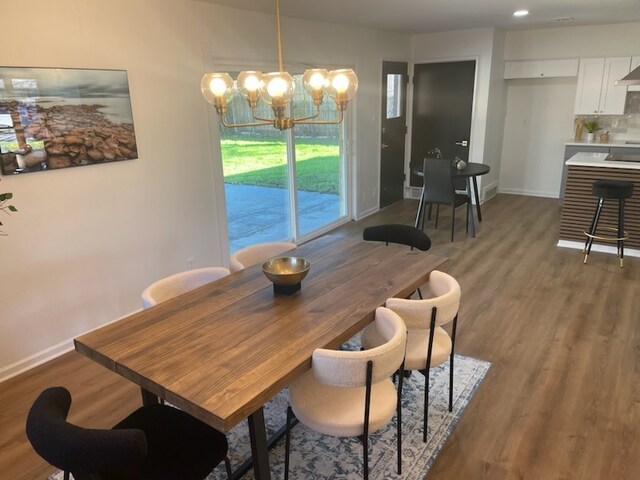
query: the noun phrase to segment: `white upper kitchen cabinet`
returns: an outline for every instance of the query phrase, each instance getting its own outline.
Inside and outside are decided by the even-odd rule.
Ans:
[[[614,82],[628,74],[630,70],[631,57],[614,57],[612,58],[593,58],[581,59],[578,74],[578,84],[574,112],[578,115],[620,115],[624,113],[627,88],[622,86],[615,86]]]
[[[577,75],[579,62],[577,58],[572,59],[548,60],[512,61],[505,61],[504,79],[541,78],[566,77],[574,77]]]

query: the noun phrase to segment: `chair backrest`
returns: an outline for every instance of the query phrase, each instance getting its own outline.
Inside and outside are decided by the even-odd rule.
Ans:
[[[433,307],[437,308],[435,325],[439,326],[449,323],[458,313],[461,295],[461,289],[455,278],[443,272],[435,270],[430,273],[430,277],[426,287],[422,289],[423,295],[428,298],[421,300],[415,300],[395,298],[391,298],[386,301],[386,307],[397,313],[404,321],[409,332],[417,330],[426,330],[430,329],[431,315]]]
[[[340,387],[365,387],[367,377],[367,364],[370,359],[373,363],[372,378],[372,385],[388,378],[401,366],[404,358],[406,345],[406,328],[401,317],[386,307],[378,307],[375,313],[375,324],[378,331],[387,343],[371,349],[360,351],[351,351],[320,349],[315,350],[312,360],[312,368],[315,378],[320,382],[328,385]]]
[[[178,273],[157,281],[150,285],[142,292],[141,297],[142,304],[145,309],[165,301],[192,290],[230,274],[228,269],[221,267],[207,267]]]
[[[455,201],[455,193],[453,181],[453,169],[451,160],[443,158],[425,158],[423,166],[424,178],[424,200],[426,203],[447,204],[453,204]]]
[[[367,241],[376,241],[406,245],[424,251],[428,251],[431,245],[431,240],[424,231],[415,227],[409,225],[395,224],[387,224],[375,226],[365,228],[363,232],[363,239]]]
[[[231,256],[230,263],[230,269],[232,273],[239,271],[249,266],[263,262],[273,257],[281,254],[287,251],[295,249],[297,245],[291,242],[274,242],[258,244],[246,247],[237,251]]]
[[[120,430],[96,430],[82,428],[69,423],[66,420],[71,403],[71,396],[68,390],[62,387],[53,387],[42,392],[34,402],[27,417],[26,428],[27,437],[34,449],[41,457],[52,465],[67,472],[71,472],[76,480],[95,479],[102,479],[101,472],[115,474],[108,478],[136,478],[137,466],[142,464],[147,454],[147,443],[145,435],[141,430],[126,429]]]

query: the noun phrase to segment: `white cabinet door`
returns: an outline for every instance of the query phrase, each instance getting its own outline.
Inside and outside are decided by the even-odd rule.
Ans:
[[[631,60],[631,66],[630,71],[634,70],[635,68],[640,67],[640,56],[633,56]],[[640,85],[635,85],[633,86],[629,86],[628,89],[629,92],[634,91],[640,91]]]
[[[599,114],[620,115],[624,114],[625,103],[626,101],[627,87],[623,86],[616,86],[615,81],[621,79],[629,73],[630,65],[630,57],[618,57],[614,58],[607,58],[605,62],[604,74],[602,84],[602,89],[600,99],[600,105]]]
[[[588,58],[580,60],[578,75],[578,82],[574,113],[577,115],[591,115],[598,114],[600,109],[600,96],[605,65],[605,58]]]
[[[576,77],[578,69],[578,59],[563,59],[559,60],[543,60],[521,61],[505,61],[504,79],[531,78],[560,77]]]
[[[629,72],[631,57],[613,57],[611,58],[593,58],[581,59],[578,75],[578,84],[574,111],[575,115],[597,115],[601,114],[620,115],[624,113],[627,87],[615,86],[614,82],[623,77]]]

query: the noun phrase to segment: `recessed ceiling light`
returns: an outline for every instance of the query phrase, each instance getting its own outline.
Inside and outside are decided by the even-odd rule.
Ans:
[[[513,16],[520,17],[521,17],[525,16],[529,14],[529,12],[530,11],[522,9],[524,10],[518,10],[513,13]]]

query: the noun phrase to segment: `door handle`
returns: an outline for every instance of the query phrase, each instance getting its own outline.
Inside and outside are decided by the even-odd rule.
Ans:
[[[462,146],[466,147],[468,146],[468,142],[467,140],[463,140],[455,143],[458,146]]]
[[[388,148],[389,145],[384,143],[382,143],[381,146],[382,149],[384,149]]]

